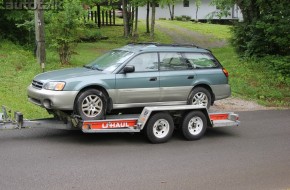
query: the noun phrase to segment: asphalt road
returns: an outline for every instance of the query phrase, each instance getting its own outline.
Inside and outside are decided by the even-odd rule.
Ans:
[[[61,190],[68,189],[124,189],[129,190],[144,189],[148,190],[152,189],[182,189],[186,190],[199,189],[284,189],[290,189],[290,109],[280,111],[269,111],[239,112],[242,126],[234,128],[222,128],[208,130],[204,138],[198,141],[185,141],[177,132],[169,143],[154,145],[148,143],[141,134],[85,134],[75,131],[66,131],[50,129],[31,129],[8,131],[0,131],[0,190],[24,190],[57,189]]]

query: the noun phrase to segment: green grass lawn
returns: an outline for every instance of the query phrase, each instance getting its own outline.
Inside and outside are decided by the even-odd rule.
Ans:
[[[230,28],[232,27],[225,25],[221,25],[202,23],[197,23],[189,21],[162,20],[157,21],[157,22],[170,28],[173,30],[174,30],[175,26],[179,26],[193,31],[198,33],[213,36],[213,38],[222,39],[228,39],[231,37]]]
[[[234,51],[233,47],[229,46],[225,47],[212,49],[213,53],[230,73],[230,77],[229,77],[232,90],[233,96],[237,96],[245,99],[257,101],[260,104],[267,106],[273,106],[290,107],[290,80],[279,80],[279,75],[275,72],[266,68],[262,65],[256,62],[248,60],[240,60]]]
[[[26,118],[37,118],[49,116],[45,110],[28,102],[26,92],[26,88],[31,82],[35,75],[42,72],[33,55],[32,50],[27,50],[8,41],[2,40],[0,44],[0,105],[5,105],[16,110],[22,111]],[[262,104],[272,106],[283,106],[290,107],[289,90],[289,83],[285,83],[275,80],[275,74],[258,66],[253,62],[246,62],[239,59],[231,46],[212,49],[215,55],[230,72],[230,82],[232,87],[233,95],[249,99],[256,100]],[[59,62],[57,53],[51,49],[47,49],[47,54],[46,71],[69,67],[81,66],[91,61],[108,50],[122,46],[130,42],[135,41],[130,38],[123,38],[123,26],[116,26],[114,27],[104,27],[100,29],[102,35],[109,37],[109,39],[93,43],[81,43],[76,46],[76,54],[72,56],[71,64],[66,66],[61,66]],[[183,22],[174,21],[174,23],[187,28],[194,27],[192,30],[212,35],[218,38],[224,38],[228,39],[229,33],[229,27],[218,25]],[[149,35],[145,33],[145,28],[144,21],[140,21],[138,34],[139,38],[139,42],[147,42],[151,41]],[[171,43],[172,41],[169,37],[157,30],[154,41],[165,43]],[[172,21],[161,21],[167,24]]]

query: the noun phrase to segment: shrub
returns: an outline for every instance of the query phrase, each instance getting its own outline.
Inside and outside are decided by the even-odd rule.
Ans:
[[[86,42],[94,42],[98,40],[102,39],[102,36],[99,30],[93,29],[86,29],[86,28],[82,30],[79,38],[79,41]]]
[[[68,64],[76,46],[77,42],[79,41],[81,28],[85,27],[83,21],[81,18],[83,18],[83,9],[80,1],[74,0],[65,0],[63,4],[63,10],[55,13],[48,14],[48,20],[49,24],[47,25],[48,31],[48,40],[52,46],[56,48],[59,55],[60,60],[61,64]]]
[[[178,21],[187,21],[191,20],[191,17],[189,16],[184,15],[180,16],[175,16],[175,19]]]
[[[182,21],[182,17],[180,16],[175,16],[175,20],[180,21]]]

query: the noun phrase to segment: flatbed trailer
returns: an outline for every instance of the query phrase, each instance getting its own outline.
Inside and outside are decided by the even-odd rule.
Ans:
[[[176,106],[159,106],[145,107],[140,114],[122,114],[108,115],[102,120],[83,120],[79,117],[74,115],[68,115],[64,118],[48,118],[32,120],[24,119],[22,112],[14,112],[14,117],[11,117],[13,113],[4,106],[2,106],[2,112],[0,112],[0,130],[34,128],[48,128],[72,130],[82,130],[83,133],[137,133],[143,131],[151,143],[163,143],[168,141],[172,136],[174,129],[180,130],[186,140],[198,140],[203,136],[207,128],[226,127],[234,127],[240,125],[239,116],[233,112],[209,113],[207,109],[204,107],[193,105],[178,105]]]

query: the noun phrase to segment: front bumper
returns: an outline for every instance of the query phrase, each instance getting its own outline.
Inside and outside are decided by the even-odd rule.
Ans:
[[[74,102],[76,97],[78,93],[78,91],[55,91],[35,88],[30,85],[27,90],[28,96],[29,101],[35,104],[49,109],[68,110],[73,110]],[[49,101],[49,108],[47,105]]]

